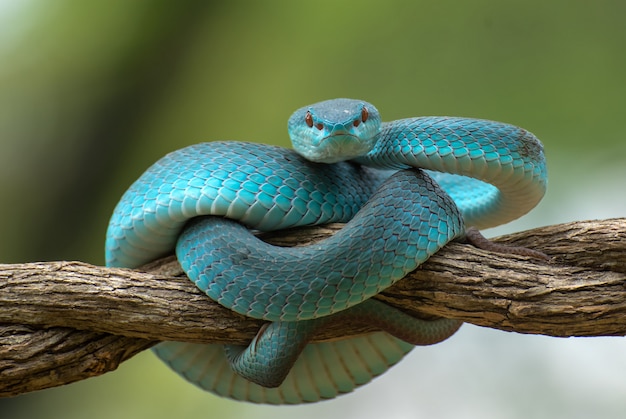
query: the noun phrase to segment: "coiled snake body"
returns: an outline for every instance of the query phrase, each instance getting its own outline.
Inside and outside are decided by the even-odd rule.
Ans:
[[[501,224],[521,216],[536,205],[545,192],[547,177],[542,145],[531,133],[514,126],[491,121],[444,117],[413,118],[383,123],[374,105],[358,100],[336,99],[301,108],[289,118],[289,131],[295,151],[261,144],[234,142],[201,143],[170,153],[147,170],[126,192],[113,213],[107,233],[106,256],[107,266],[136,267],[174,250],[188,277],[212,299],[241,314],[270,322],[247,348],[164,341],[155,348],[156,354],[186,379],[211,392],[236,399],[275,404],[311,402],[348,392],[387,370],[417,344],[431,344],[445,339],[456,331],[460,322],[444,319],[424,322],[370,298],[406,275],[450,241],[464,236],[465,225],[483,228]],[[315,245],[296,248],[277,248],[261,242],[248,229],[265,231],[330,222],[348,222],[339,233]],[[329,322],[348,319],[359,319],[386,330],[348,339],[306,344],[314,332]]]

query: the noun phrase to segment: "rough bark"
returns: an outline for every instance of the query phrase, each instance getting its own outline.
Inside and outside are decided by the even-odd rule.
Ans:
[[[177,262],[171,256],[137,270],[105,268],[78,262],[51,262],[0,266],[0,396],[10,396],[72,382],[113,370],[124,360],[162,340],[174,340],[213,343],[246,343],[255,335],[262,322],[240,316],[214,303],[184,277]],[[477,325],[510,331],[557,336],[626,336],[626,218],[570,223],[544,227],[500,238],[497,242],[533,248],[551,256],[551,260],[544,261],[522,256],[491,253],[463,243],[452,243],[407,277],[377,297],[417,316],[428,318],[441,316],[460,319]],[[264,235],[264,239],[279,245],[306,244],[332,234],[341,225],[323,226]],[[369,330],[366,326],[354,324],[336,324],[317,337],[321,340],[361,333]]]

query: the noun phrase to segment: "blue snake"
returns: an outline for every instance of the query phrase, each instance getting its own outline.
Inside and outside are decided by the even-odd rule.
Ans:
[[[187,275],[209,297],[240,314],[268,321],[248,347],[172,342],[163,342],[155,347],[156,354],[183,377],[209,392],[239,400],[276,404],[313,402],[347,393],[387,370],[415,346],[443,341],[457,330],[461,323],[453,319],[420,320],[371,298],[405,276],[452,240],[465,238],[466,226],[485,228],[511,221],[532,209],[546,192],[547,176],[543,147],[535,135],[515,126],[492,121],[453,117],[421,117],[382,122],[378,110],[369,102],[347,99],[335,99],[300,108],[289,118],[288,127],[294,150],[247,142],[212,142],[193,145],[168,154],[147,170],[123,195],[110,220],[106,240],[106,266],[135,268],[174,251]],[[266,231],[333,222],[347,223],[339,233],[314,245],[292,248],[278,248],[260,241],[251,230]],[[307,343],[316,332],[331,322],[359,321],[378,327],[381,331],[339,340]]]

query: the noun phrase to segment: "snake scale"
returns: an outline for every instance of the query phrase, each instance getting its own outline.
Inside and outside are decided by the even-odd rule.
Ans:
[[[533,208],[546,192],[547,176],[543,147],[536,137],[524,129],[493,121],[453,117],[421,117],[382,122],[378,110],[369,102],[347,99],[335,99],[303,107],[290,116],[288,127],[294,150],[246,142],[213,142],[197,144],[172,152],[154,164],[124,194],[113,213],[106,236],[106,266],[134,268],[174,251],[188,277],[209,297],[240,314],[268,321],[248,347],[162,342],[154,348],[157,355],[184,378],[202,388],[221,396],[261,403],[282,404],[313,402],[349,392],[387,370],[415,346],[436,343],[452,335],[461,324],[448,318],[429,321],[414,318],[371,297],[405,276],[452,240],[465,238],[465,225],[483,229],[513,220]],[[260,241],[250,230],[267,231],[332,222],[348,223],[338,234],[313,245],[294,248],[278,248]],[[382,331],[328,342],[308,343],[313,333],[331,322],[339,322],[354,319],[376,326]]]

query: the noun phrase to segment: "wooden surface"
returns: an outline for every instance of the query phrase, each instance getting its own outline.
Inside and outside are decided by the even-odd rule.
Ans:
[[[10,396],[72,382],[113,370],[123,361],[161,340],[173,340],[212,343],[248,343],[263,322],[242,317],[212,302],[185,277],[176,261],[169,257],[137,270],[98,267],[79,262],[55,262],[0,265],[0,396]],[[460,319],[477,325],[510,331],[557,336],[626,336],[626,218],[570,223],[544,227],[500,238],[497,242],[528,247],[547,253],[552,259],[548,261],[488,252],[463,243],[452,243],[407,277],[377,297],[414,315],[426,318],[441,316]],[[279,245],[306,244],[332,234],[340,224],[268,234],[262,238]],[[332,339],[371,330],[365,325],[337,324],[316,338]]]

